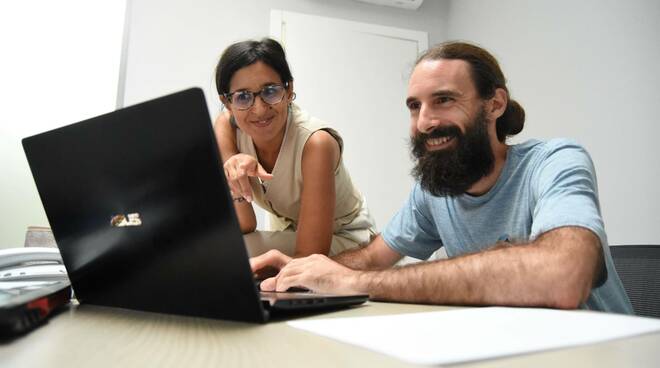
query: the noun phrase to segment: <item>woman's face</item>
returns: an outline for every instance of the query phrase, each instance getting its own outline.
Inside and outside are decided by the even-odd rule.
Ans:
[[[292,83],[284,90],[282,100],[269,105],[263,98],[271,102],[273,95],[278,96],[277,91],[283,84],[277,72],[265,63],[259,61],[236,71],[230,81],[230,94],[232,94],[232,103],[223,99],[223,102],[234,117],[240,129],[251,137],[256,144],[266,144],[277,140],[281,141],[285,127],[287,118],[288,104],[291,100],[292,92]],[[249,94],[243,94],[235,93],[242,91],[252,92],[254,96],[254,101],[251,107],[241,110],[239,100],[249,99]],[[264,91],[264,97],[260,96],[260,91]]]

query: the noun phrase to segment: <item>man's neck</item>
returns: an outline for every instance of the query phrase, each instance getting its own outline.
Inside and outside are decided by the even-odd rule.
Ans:
[[[493,169],[489,174],[478,181],[467,190],[466,193],[473,196],[480,196],[488,192],[496,183],[505,165],[509,146],[504,143],[498,142],[493,144],[494,164]]]

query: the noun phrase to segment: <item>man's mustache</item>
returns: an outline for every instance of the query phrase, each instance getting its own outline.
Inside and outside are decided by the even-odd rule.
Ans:
[[[412,152],[415,157],[419,158],[425,155],[426,149],[425,143],[428,139],[448,137],[454,137],[461,138],[463,134],[460,129],[456,126],[449,126],[437,127],[428,133],[419,133],[414,136],[411,141],[412,145]]]
[[[435,138],[439,138],[456,136],[460,136],[463,134],[457,126],[452,125],[452,126],[437,127],[429,133],[419,133],[418,135],[424,140]]]

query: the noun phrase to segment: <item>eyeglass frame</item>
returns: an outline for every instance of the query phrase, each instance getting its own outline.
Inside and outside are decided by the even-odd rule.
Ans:
[[[234,94],[241,93],[249,93],[252,97],[252,102],[249,107],[242,108],[236,107],[237,110],[243,111],[248,110],[253,107],[256,101],[257,96],[265,103],[269,105],[276,105],[282,102],[286,93],[287,88],[289,87],[289,83],[281,84],[275,83],[263,86],[259,91],[255,92],[248,90],[239,90],[229,93],[222,94],[230,104],[234,104],[232,101]],[[279,101],[272,103],[265,101],[262,95],[263,91],[270,87],[278,87],[282,88],[284,92],[281,99]],[[293,99],[295,99],[295,93],[293,93]]]

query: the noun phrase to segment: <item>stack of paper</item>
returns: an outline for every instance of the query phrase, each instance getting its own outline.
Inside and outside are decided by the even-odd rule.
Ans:
[[[341,341],[353,344],[417,364],[450,364],[587,344],[648,333],[660,330],[660,320],[655,319],[586,311],[565,311],[546,309],[524,308],[488,307],[435,312],[381,316],[292,321],[289,325]]]

